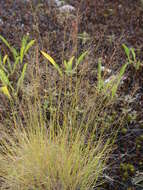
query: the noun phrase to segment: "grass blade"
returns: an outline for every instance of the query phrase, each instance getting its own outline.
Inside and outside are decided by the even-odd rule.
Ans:
[[[117,91],[118,87],[125,72],[126,68],[128,64],[129,63],[125,64],[121,67],[118,77],[117,81],[113,86],[111,92],[112,90],[112,99],[114,97]]]
[[[68,62],[64,61],[65,67],[65,71],[68,75],[70,73],[71,75],[73,70],[72,69],[72,68],[74,57],[75,56],[71,57],[69,61]]]
[[[17,59],[15,58],[19,55],[18,54],[15,48],[10,46],[10,45],[6,39],[2,36],[0,34],[0,38],[4,44],[8,47],[11,52],[12,52],[14,59]]]
[[[85,52],[81,54],[77,60],[76,65],[76,69],[78,65],[82,62],[86,55],[87,55],[88,51],[85,51]]]
[[[4,86],[8,86],[12,89],[13,89],[7,76],[3,70],[1,68],[0,71],[0,79]]]
[[[27,68],[27,64],[28,63],[24,64],[20,78],[18,80],[17,85],[17,89],[16,93],[18,93],[19,90],[23,83],[24,77],[25,77],[25,73]]]
[[[27,41],[27,37],[24,36],[22,40],[20,52],[20,60],[22,64],[23,61],[24,53]]]
[[[3,65],[5,65],[8,58],[8,55],[5,55],[3,59]]]
[[[129,48],[124,44],[122,44],[122,46],[124,49],[124,50],[129,62],[130,62],[130,48]]]
[[[10,49],[11,49],[11,47],[7,40],[2,36],[0,34],[0,38],[5,45]]]
[[[4,86],[0,88],[0,91],[6,96],[10,99],[11,99],[11,96],[7,87],[8,86]]]
[[[120,79],[124,74],[127,66],[128,64],[129,63],[125,64],[121,67],[119,74]]]
[[[132,48],[130,49],[133,57],[133,60],[136,61],[136,56],[134,48]]]
[[[48,60],[55,68],[58,72],[59,72],[60,76],[64,76],[63,75],[62,71],[59,66],[50,55],[42,51],[41,50],[42,55],[47,59],[48,59]]]
[[[13,67],[11,75],[12,74],[15,72],[15,68],[16,69],[20,59],[20,55],[19,57],[17,57],[15,61]]]
[[[71,71],[72,71],[72,69],[73,61],[75,57],[73,55],[73,58],[72,56],[68,62],[68,70]]]
[[[36,40],[32,40],[26,45],[24,53],[25,55],[29,49],[34,45],[35,41]]]

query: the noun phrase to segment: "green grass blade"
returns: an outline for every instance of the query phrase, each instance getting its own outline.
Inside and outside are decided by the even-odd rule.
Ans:
[[[20,52],[20,60],[22,64],[23,61],[24,53],[27,41],[27,37],[24,36],[22,40]]]
[[[87,55],[88,51],[85,51],[85,52],[81,54],[77,60],[76,65],[76,69],[78,65],[82,62],[86,55]]]
[[[68,70],[71,71],[72,71],[72,69],[73,61],[75,57],[73,55],[73,58],[72,56],[68,62]]]
[[[119,74],[119,78],[121,78],[124,74],[126,70],[128,63],[127,63],[123,65],[120,70]]]
[[[64,60],[64,65],[66,71],[68,67],[67,62],[68,61]]]
[[[62,71],[59,66],[50,55],[42,51],[41,50],[42,55],[47,59],[48,59],[48,60],[55,68],[58,72],[59,72],[60,76],[64,76],[63,75]]]
[[[6,54],[3,59],[3,64],[5,67],[6,62],[8,58],[8,55]]]
[[[28,63],[24,64],[20,78],[18,80],[17,85],[17,89],[16,93],[18,93],[19,90],[23,83],[24,77],[25,77],[25,73],[27,68],[27,64]]]
[[[6,54],[3,59],[3,62],[2,69],[7,72],[6,68],[5,64],[6,66],[6,62],[8,67],[8,68],[10,72],[12,72],[12,68],[10,60],[7,54]]]
[[[4,87],[0,87],[0,91],[6,96],[10,99],[11,99],[11,96],[7,87],[8,86],[2,86]]]
[[[20,57],[21,56],[17,57],[14,63],[12,70],[12,74],[15,72],[15,68],[16,69],[18,64],[20,60]]]
[[[32,40],[26,45],[24,53],[25,55],[29,49],[34,45],[35,41],[36,40]]]
[[[130,60],[130,48],[129,48],[124,44],[122,44],[122,46],[128,59],[129,62]]]
[[[65,66],[66,64],[65,71],[67,74],[72,74],[72,69],[73,61],[75,57],[73,55],[73,58],[72,56],[68,62],[66,62]],[[64,61],[64,63],[65,63],[65,62]]]
[[[127,56],[128,58],[130,51],[130,49],[124,44],[122,44],[122,45]]]
[[[12,67],[9,57],[7,58],[8,68],[11,74],[12,71]]]
[[[136,61],[136,56],[134,48],[132,48],[130,49],[133,57],[133,60]]]
[[[0,38],[4,44],[8,47],[11,52],[12,52],[14,59],[17,59],[15,58],[19,55],[18,54],[15,48],[11,46],[8,42],[4,37],[0,35]]]
[[[2,36],[0,34],[0,38],[5,45],[10,49],[11,49],[11,47],[7,40]]]
[[[127,63],[123,65],[120,70],[117,81],[113,86],[111,92],[112,90],[112,99],[114,97],[117,91],[118,87],[125,72],[127,67],[128,63]]]
[[[12,89],[13,89],[7,76],[3,70],[1,68],[0,71],[0,79],[4,86],[8,86]]]
[[[12,46],[11,51],[13,55],[15,61],[18,55],[18,53],[14,47],[13,48]]]
[[[0,68],[7,73],[7,69],[4,67],[3,62],[2,55],[0,53]]]

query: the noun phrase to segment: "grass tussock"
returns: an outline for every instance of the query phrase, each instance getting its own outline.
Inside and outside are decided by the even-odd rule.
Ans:
[[[111,85],[107,94],[104,85],[98,85],[103,83],[101,70],[97,71],[97,81],[92,85],[87,77],[88,71],[85,66],[87,62],[86,61],[87,52],[82,53],[77,59],[73,57],[59,65],[54,60],[48,53],[41,52],[46,58],[46,64],[39,64],[39,53],[36,46],[36,52],[32,58],[28,61],[33,64],[28,64],[22,73],[17,93],[11,93],[11,98],[3,92],[5,96],[6,102],[10,110],[1,125],[0,152],[0,189],[18,190],[92,190],[103,182],[103,172],[106,167],[108,158],[111,151],[111,146],[116,133],[114,127],[118,125],[120,118],[114,110],[114,103],[116,100],[118,85]],[[124,71],[117,77],[119,83]],[[53,67],[47,64],[47,60],[51,63]],[[23,62],[23,55],[21,59]],[[25,64],[20,62],[21,65]],[[9,89],[8,85],[5,86]]]
[[[102,175],[108,155],[110,148],[109,149],[110,142],[109,138],[105,143],[103,140],[103,136],[101,136],[95,140],[95,135],[87,136],[87,134],[79,128],[80,129],[73,129],[69,130],[68,126],[64,126],[62,131],[61,129],[55,131],[53,126],[45,126],[44,119],[39,116],[39,120],[37,119],[38,113],[36,108],[34,114],[31,108],[30,112],[31,116],[27,120],[27,126],[16,127],[10,135],[6,130],[1,133],[0,163],[0,173],[2,186],[1,189],[22,190],[33,190],[37,189],[52,190],[85,190],[92,189],[96,184],[97,186],[97,181],[101,183],[99,179]],[[30,123],[29,119],[32,120]]]

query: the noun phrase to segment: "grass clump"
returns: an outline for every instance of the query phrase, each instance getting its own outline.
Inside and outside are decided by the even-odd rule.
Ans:
[[[119,117],[114,111],[114,100],[99,92],[98,87],[98,81],[92,86],[87,77],[86,67],[83,71],[80,67],[84,60],[87,52],[82,53],[77,59],[73,56],[67,61],[63,61],[63,66],[57,64],[51,56],[43,51],[41,52],[54,67],[55,70],[46,64],[38,64],[38,50],[34,55],[36,64],[30,65],[29,70],[25,68],[22,75],[19,80],[23,82],[25,73],[27,74],[28,83],[23,84],[23,92],[21,99],[15,92],[16,100],[8,109],[12,109],[12,117],[6,118],[8,121],[3,123],[1,128],[0,149],[0,189],[19,190],[92,190],[103,182],[103,172],[106,167],[108,158],[111,151],[111,146],[116,133],[114,130],[115,125],[118,125]],[[30,88],[33,93],[27,93]],[[20,60],[23,61],[23,55]],[[23,44],[27,43],[23,40]],[[46,78],[41,77],[46,75]],[[6,124],[8,122],[8,128]]]
[[[136,53],[134,48],[130,48],[128,47],[124,44],[122,44],[124,50],[127,57],[127,62],[132,65],[134,66],[132,67],[134,67],[136,71],[140,69],[143,65],[141,61],[136,59]]]
[[[88,136],[85,129],[84,131],[80,128],[70,128],[66,124],[66,118],[64,121],[64,126],[60,129],[55,130],[54,121],[50,122],[49,125],[45,125],[44,118],[36,108],[30,110],[27,119],[25,116],[26,126],[18,126],[11,131],[11,134],[7,131],[3,129],[1,133],[0,162],[1,189],[22,190],[36,190],[34,189],[43,190],[83,190],[94,189],[92,188],[99,184],[96,182],[102,182],[100,179],[104,170],[108,155],[110,151],[110,138],[105,141],[102,133],[99,137],[95,139],[95,129]]]

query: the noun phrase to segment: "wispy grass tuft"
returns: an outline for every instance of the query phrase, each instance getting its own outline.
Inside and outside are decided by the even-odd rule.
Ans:
[[[0,169],[1,189],[22,190],[36,190],[34,189],[43,190],[86,190],[91,189],[102,182],[100,178],[102,175],[110,150],[111,141],[109,137],[105,142],[102,135],[96,139],[92,132],[90,136],[85,131],[80,128],[69,128],[65,119],[63,128],[55,130],[54,121],[50,122],[47,126],[44,121],[44,117],[39,113],[38,109],[30,107],[27,117],[25,115],[25,120],[26,126],[21,125],[16,127],[10,135],[7,130],[2,130],[0,142],[1,145],[0,150]]]
[[[63,67],[55,62],[54,59],[47,54],[43,52],[42,53],[54,67],[56,70],[48,68],[42,64],[35,68],[35,64],[28,66],[29,64],[23,64],[23,68],[17,84],[17,92],[24,80],[25,72],[30,83],[23,84],[22,93],[22,98],[18,98],[18,93],[14,93],[17,98],[15,102],[10,101],[10,106],[12,117],[8,117],[6,122],[1,126],[0,137],[0,189],[17,190],[92,190],[103,182],[103,174],[104,170],[107,166],[107,160],[112,149],[113,137],[112,132],[114,131],[115,123],[118,125],[117,114],[113,113],[114,109],[112,106],[114,103],[114,99],[110,100],[101,94],[97,89],[98,84],[91,85],[86,78],[86,71],[81,71],[79,65],[83,62],[87,52],[80,55],[77,59],[73,57],[63,63]],[[4,88],[3,93],[10,98],[6,88]],[[38,51],[35,55],[36,64],[38,64]],[[43,73],[47,77],[46,80],[42,78]],[[10,82],[5,80],[6,86]],[[27,42],[23,40],[23,45]],[[8,128],[6,125],[8,122]]]

